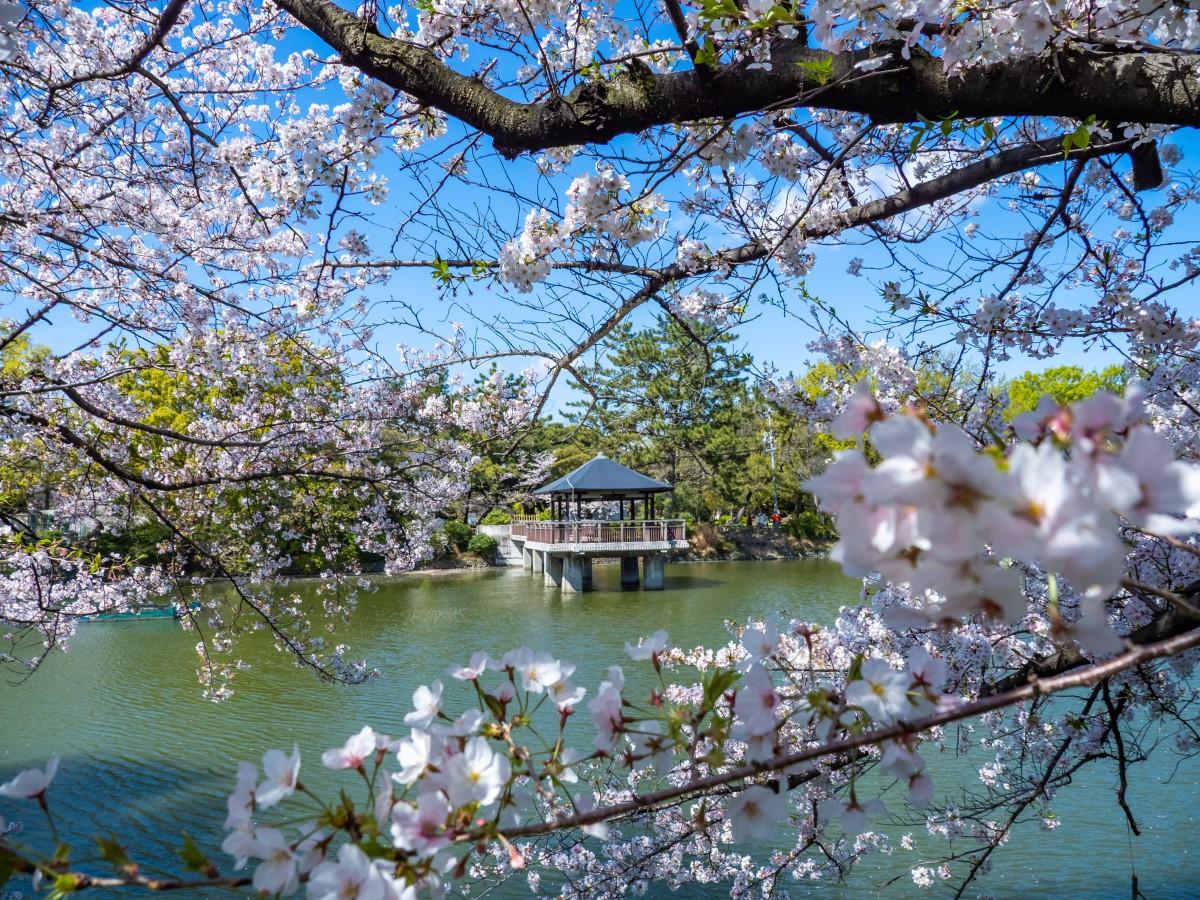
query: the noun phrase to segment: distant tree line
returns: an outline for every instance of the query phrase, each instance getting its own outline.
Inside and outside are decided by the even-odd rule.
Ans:
[[[698,523],[751,524],[779,509],[784,527],[800,538],[835,537],[831,520],[821,512],[804,485],[842,445],[804,414],[771,398],[736,334],[711,324],[682,322],[665,314],[641,329],[624,322],[605,339],[594,361],[577,369],[584,390],[556,413],[528,423],[517,438],[463,427],[454,435],[477,448],[466,497],[443,512],[442,552],[490,556],[496,547],[486,536],[473,534],[466,521],[505,522],[514,514],[540,514],[530,491],[542,482],[567,473],[600,452],[676,487],[659,506],[659,514]],[[23,467],[20,454],[9,454],[0,478],[0,522],[27,533],[30,541],[55,541],[68,529],[83,530],[82,549],[102,557],[117,555],[161,564],[170,558],[180,572],[205,574],[206,562],[178,545],[164,525],[132,509],[110,509],[102,520],[81,523],[45,513],[54,503],[56,485],[41,477],[33,459]],[[378,560],[348,545],[334,555],[312,549],[328,545],[312,536],[354,516],[361,495],[316,484],[304,503],[273,501],[258,491],[213,508],[204,526],[228,548],[253,545],[265,528],[285,532],[291,572],[299,574],[372,566]],[[240,398],[214,395],[212,388],[172,368],[165,348],[152,359],[142,350],[128,353],[129,372],[120,382],[122,391],[152,411],[145,424],[183,431],[192,418]],[[1125,374],[1119,365],[1092,372],[1077,366],[1062,366],[1015,377],[1003,385],[1006,419],[1031,409],[1044,393],[1067,405],[1102,389],[1121,391]],[[341,388],[333,371],[322,369],[317,351],[312,360],[296,355],[279,391],[320,389],[335,398]],[[814,403],[834,385],[857,380],[861,373],[836,370],[829,362],[810,365],[794,380]],[[154,470],[170,465],[165,442],[143,433],[126,451],[134,470]],[[8,375],[19,374],[46,350],[19,339],[5,349],[0,361]],[[956,384],[930,369],[916,393],[946,407],[952,405]],[[521,378],[491,370],[477,376],[479,390],[501,378],[515,395]],[[432,396],[446,390],[445,376],[428,388]],[[966,385],[975,375],[965,371],[957,377]]]

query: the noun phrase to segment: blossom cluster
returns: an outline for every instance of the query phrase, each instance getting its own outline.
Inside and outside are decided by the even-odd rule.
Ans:
[[[605,801],[620,811],[620,795],[592,792],[602,760],[627,774],[632,783],[652,777],[665,784],[686,787],[688,781],[758,763],[768,773],[790,752],[813,740],[885,726],[938,709],[947,672],[942,661],[919,647],[899,667],[882,658],[858,658],[843,680],[815,679],[810,627],[794,623],[785,631],[773,618],[744,629],[739,642],[727,649],[728,667],[693,658],[704,678],[693,688],[665,683],[663,673],[682,664],[689,656],[670,647],[665,631],[625,648],[633,662],[647,664],[661,683],[642,698],[628,687],[622,666],[612,666],[587,707],[594,733],[593,750],[581,753],[567,744],[578,732],[567,725],[588,691],[572,682],[575,666],[546,653],[520,648],[495,659],[482,651],[447,673],[475,697],[457,716],[448,711],[446,685],[439,680],[418,688],[404,723],[411,731],[396,739],[366,727],[320,757],[324,767],[356,776],[368,794],[361,807],[346,794],[310,820],[274,825],[266,815],[300,792],[319,800],[303,783],[300,752],[267,751],[260,766],[241,762],[227,805],[225,850],[237,871],[254,861],[253,887],[262,893],[290,894],[304,884],[309,897],[337,897],[352,889],[369,896],[409,898],[461,876],[474,849],[500,845],[514,869],[540,857],[541,849],[520,839],[545,823],[609,840]],[[776,839],[799,808],[777,783],[731,774],[736,790],[698,826],[734,842]],[[929,803],[932,787],[913,737],[886,743],[879,766],[905,784],[909,801],[920,807]],[[838,820],[848,835],[864,831],[868,815],[882,813],[880,800],[859,798],[852,783],[847,797],[820,794],[819,828]],[[31,769],[0,788],[0,796],[44,800],[59,763],[53,758],[45,771]],[[543,706],[552,714],[550,731],[538,719]],[[797,690],[798,676],[811,681],[809,690]]]
[[[1192,534],[1200,528],[1200,466],[1176,459],[1171,444],[1142,421],[1142,390],[1135,385],[1123,399],[1103,392],[1066,409],[1045,396],[1035,411],[1018,416],[1011,426],[1019,440],[1006,447],[984,448],[955,424],[934,425],[916,408],[886,414],[865,379],[833,425],[837,438],[867,437],[881,461],[873,467],[862,449],[845,450],[809,485],[827,509],[836,515],[842,536],[833,552],[851,574],[879,572],[891,583],[908,586],[925,601],[895,612],[897,626],[982,615],[1013,624],[1027,613],[1026,566],[1036,566],[1061,576],[1083,599],[1082,617],[1063,631],[1091,654],[1112,654],[1123,646],[1108,625],[1105,602],[1121,583],[1126,553],[1117,528],[1120,521],[1157,535]]]
[[[552,268],[550,256],[556,249],[576,253],[585,237],[605,238],[631,248],[661,233],[663,223],[656,216],[666,207],[663,199],[655,194],[629,198],[630,181],[610,166],[600,166],[595,173],[586,173],[574,179],[566,191],[568,206],[560,222],[544,209],[532,210],[526,217],[521,234],[500,249],[498,273],[501,279],[523,293],[531,291],[534,285],[546,279]],[[601,245],[593,245],[592,252],[599,252]]]

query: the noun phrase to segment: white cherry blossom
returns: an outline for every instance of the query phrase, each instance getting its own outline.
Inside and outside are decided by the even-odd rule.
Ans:
[[[861,678],[850,682],[846,689],[846,702],[863,710],[875,722],[885,726],[904,716],[913,709],[908,697],[909,676],[892,668],[886,661],[876,658],[864,660],[861,667]]]
[[[446,766],[446,789],[451,803],[457,807],[472,803],[488,806],[496,801],[510,778],[511,766],[507,757],[496,752],[484,738],[476,737],[469,740],[463,750],[449,759]]]
[[[373,756],[377,749],[377,734],[369,727],[365,727],[348,739],[342,747],[325,751],[322,755],[322,762],[328,769],[358,769],[362,767],[364,761]]]
[[[788,811],[787,793],[759,785],[751,785],[733,796],[726,806],[726,815],[732,827],[733,839],[738,842],[753,840],[767,841],[776,838],[785,821]]]
[[[635,646],[627,642],[625,646],[626,652],[633,661],[642,661],[651,659],[658,654],[662,653],[668,647],[668,636],[665,630],[659,629],[648,638],[640,642]]]
[[[56,753],[50,757],[44,769],[28,769],[21,772],[11,780],[0,785],[0,796],[17,799],[42,797],[55,777],[59,766],[60,758]]]
[[[434,721],[441,711],[443,687],[441,681],[434,681],[431,686],[421,685],[414,693],[412,699],[414,710],[405,715],[404,723],[415,728],[428,728]]]
[[[255,801],[259,809],[268,809],[294,793],[298,785],[298,774],[300,766],[300,754],[297,746],[290,757],[278,750],[268,750],[263,757],[262,764],[265,780],[260,784],[255,793]]]

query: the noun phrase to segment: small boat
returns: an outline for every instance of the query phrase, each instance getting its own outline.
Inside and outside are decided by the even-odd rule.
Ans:
[[[110,622],[117,621],[179,619],[183,613],[179,607],[174,605],[159,606],[145,607],[135,611],[130,611],[110,613],[80,617],[85,621]],[[188,611],[198,611],[201,607],[198,602],[193,602],[187,606]]]

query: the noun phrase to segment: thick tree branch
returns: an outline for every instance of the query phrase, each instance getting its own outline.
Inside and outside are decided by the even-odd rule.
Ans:
[[[1049,656],[1033,660],[1011,675],[991,685],[985,685],[981,690],[981,696],[1003,693],[1034,679],[1056,676],[1088,664],[1089,660],[1074,645],[1061,648]],[[1161,615],[1128,636],[1128,641],[1136,647],[1170,638],[1196,627],[1196,619],[1176,604],[1169,608]],[[1200,594],[1200,582],[1191,585],[1175,594],[1177,599],[1190,599]]]
[[[640,71],[583,83],[568,94],[539,103],[521,103],[505,97],[479,80],[455,71],[430,49],[384,36],[330,0],[277,0],[277,4],[338,52],[347,64],[493,137],[499,150],[507,155],[559,146],[598,143],[659,125],[725,118],[775,108],[803,106],[861,113],[880,123],[916,122],[920,119],[1048,116],[1116,122],[1200,126],[1200,57],[1184,53],[1127,51],[1107,52],[1062,48],[1053,52],[969,69],[961,74],[947,75],[941,60],[915,49],[906,61],[888,44],[840,55],[806,47],[799,41],[775,42],[770,70],[749,68],[746,63],[657,74]],[[888,57],[884,67],[866,74],[854,68],[860,61]],[[812,64],[832,60],[833,79],[822,83]]]
[[[1133,648],[1110,660],[1092,665],[1081,671],[1071,672],[1042,680],[1035,679],[1026,684],[1001,693],[954,705],[910,722],[901,722],[886,728],[870,731],[777,757],[768,762],[751,764],[695,780],[573,816],[566,820],[538,823],[514,828],[504,832],[507,838],[529,837],[561,830],[567,827],[589,825],[654,808],[662,803],[694,795],[725,785],[737,783],[770,772],[782,771],[826,757],[850,753],[863,747],[920,733],[936,726],[974,717],[1036,698],[1078,687],[1095,685],[1108,678],[1146,662],[1175,655],[1200,645],[1200,629],[1189,631],[1155,643]]]

